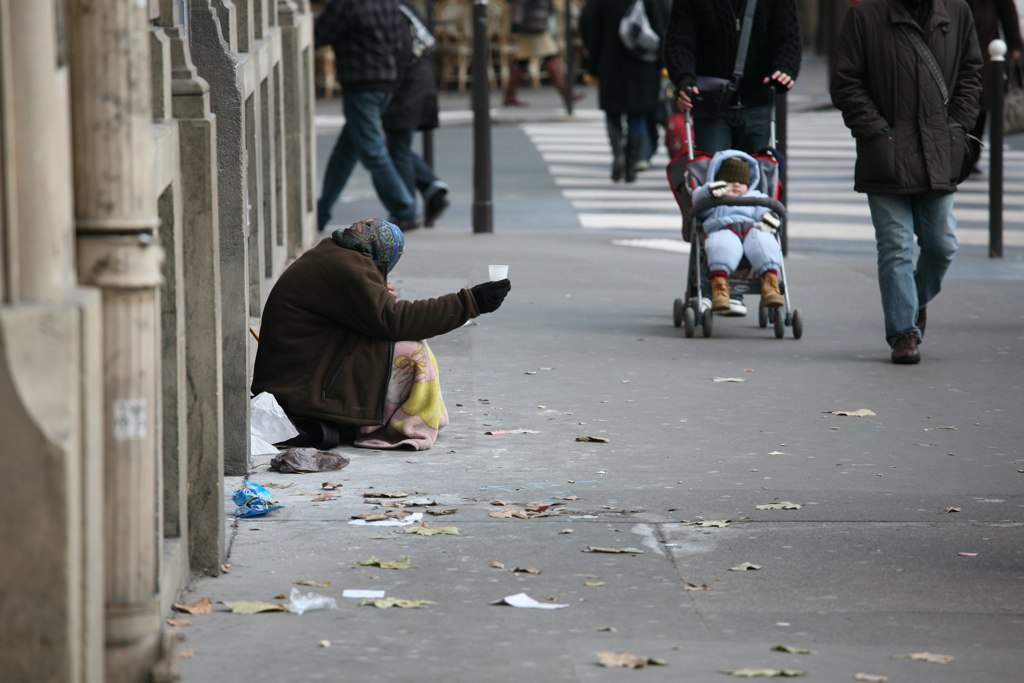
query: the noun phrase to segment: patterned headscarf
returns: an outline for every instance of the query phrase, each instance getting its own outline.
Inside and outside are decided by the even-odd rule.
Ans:
[[[335,230],[332,234],[333,241],[340,246],[368,255],[384,275],[388,274],[398,262],[404,250],[404,235],[398,226],[382,219],[373,218],[357,222],[347,228]]]

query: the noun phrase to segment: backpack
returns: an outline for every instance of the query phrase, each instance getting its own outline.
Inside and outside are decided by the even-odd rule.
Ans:
[[[624,46],[640,60],[651,63],[656,62],[659,57],[661,39],[651,26],[647,16],[643,0],[634,0],[630,7],[619,23],[619,36]]]

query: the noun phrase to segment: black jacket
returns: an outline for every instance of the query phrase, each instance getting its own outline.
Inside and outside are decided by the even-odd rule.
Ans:
[[[970,131],[979,112],[982,62],[971,12],[964,0],[933,0],[931,15],[921,30],[902,0],[862,0],[848,10],[840,33],[831,79],[831,98],[857,142],[855,190],[872,193],[905,194],[955,190],[955,185],[951,180],[951,153],[950,117]],[[944,106],[939,85],[901,27],[921,34],[940,67],[951,96],[948,107]]]
[[[587,0],[580,17],[580,28],[587,54],[586,61],[587,72],[599,78],[599,106],[603,111],[622,113],[647,113],[658,107],[661,64],[644,62],[632,54],[622,43],[618,31],[620,21],[634,0]],[[664,3],[660,0],[643,0],[646,13],[653,30],[663,37],[668,18]]]
[[[731,79],[735,65],[744,5],[743,0],[674,0],[664,44],[665,61],[673,84],[680,89],[692,86],[697,75]],[[775,71],[781,71],[796,79],[799,73],[802,51],[802,42],[795,0],[757,0],[744,74],[739,87],[739,101],[748,107],[770,102],[770,88],[762,83],[763,79]]]
[[[434,69],[434,53],[428,53],[416,58],[412,53],[412,41],[409,40],[402,60],[406,65],[402,77],[382,118],[383,126],[386,130],[425,130],[438,128],[439,123],[439,110],[436,79]],[[403,0],[402,4],[414,12],[421,22],[426,23],[412,3]],[[407,31],[412,29],[407,19],[406,20]]]
[[[316,18],[314,29],[316,47],[330,45],[334,49],[336,77],[344,90],[391,90],[400,78],[409,37],[408,22],[399,10],[397,0],[330,0]]]
[[[511,28],[513,33],[530,34],[539,34],[548,30],[548,22],[553,9],[552,0],[513,0],[511,19]]]

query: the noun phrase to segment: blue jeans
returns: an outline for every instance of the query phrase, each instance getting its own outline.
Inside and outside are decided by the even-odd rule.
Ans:
[[[321,228],[329,221],[333,207],[344,188],[357,162],[361,162],[370,174],[377,195],[389,212],[389,219],[402,221],[416,218],[416,199],[405,185],[395,166],[388,151],[380,118],[391,97],[390,93],[382,91],[358,91],[343,94],[343,110],[346,121],[333,149],[326,168],[321,195],[317,207],[318,221]]]
[[[940,291],[942,279],[952,262],[958,248],[955,232],[956,222],[953,212],[954,195],[945,191],[907,195],[868,194],[868,201],[876,236],[878,276],[884,315],[886,340],[891,347],[898,337],[911,331],[920,338],[920,330],[916,325],[919,308],[928,304]],[[913,246],[915,234],[920,252],[916,266],[913,261]]]
[[[771,105],[760,105],[728,110],[724,117],[713,119],[696,119],[694,123],[695,142],[698,150],[712,154],[725,149],[736,149],[752,154],[762,152],[770,143],[770,127]]]

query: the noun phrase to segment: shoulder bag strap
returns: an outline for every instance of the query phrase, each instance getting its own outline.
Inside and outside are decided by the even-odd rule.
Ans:
[[[925,63],[939,87],[943,100],[944,106],[948,108],[950,99],[948,87],[942,75],[941,70],[932,52],[928,47],[919,33],[910,30],[904,25],[899,26],[903,32],[909,39]]]
[[[743,20],[735,64],[733,72],[733,81],[738,84],[743,75],[752,29],[753,18],[758,0],[746,0]],[[718,0],[726,2],[731,0]]]

